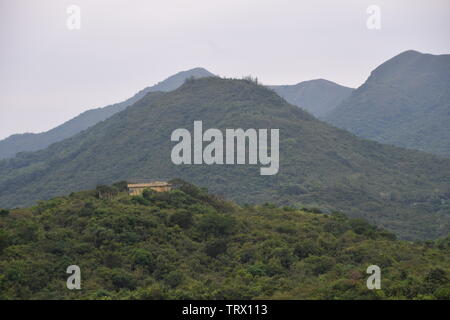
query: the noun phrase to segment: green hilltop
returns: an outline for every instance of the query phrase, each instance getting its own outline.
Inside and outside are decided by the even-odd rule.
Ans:
[[[351,134],[320,121],[299,108],[288,103],[273,91],[252,81],[215,78],[211,77],[188,81],[175,91],[150,93],[123,111],[75,136],[37,152],[19,154],[16,158],[0,161],[0,207],[7,208],[30,205],[37,201],[130,178],[149,177],[180,178],[185,179],[241,204],[273,202],[278,205],[317,206],[328,212],[335,210],[345,211],[349,216],[365,218],[381,227],[391,230],[404,239],[421,239],[445,237],[450,229],[450,161],[420,152],[388,146],[358,138]],[[259,165],[174,165],[171,160],[171,151],[175,143],[170,141],[171,133],[177,128],[186,128],[191,131],[195,120],[203,120],[203,128],[231,128],[280,129],[280,171],[275,176],[259,176]]]
[[[175,191],[158,193],[148,190],[141,196],[128,196],[123,182],[40,202],[34,207],[0,211],[0,299],[450,299],[450,239],[413,243],[397,240],[393,234],[375,227],[360,219],[350,219],[342,214],[322,214],[315,210],[288,207],[278,208],[270,204],[242,207],[210,194],[203,189],[179,180]],[[381,290],[367,290],[367,267],[375,264],[381,268]],[[67,269],[72,264],[81,268],[81,290],[66,289]]]
[[[331,112],[323,118],[331,124],[347,130],[361,137],[384,143],[428,152],[450,158],[450,54],[437,55],[425,54],[410,50],[400,54],[385,62],[375,69],[365,83],[357,89]]]

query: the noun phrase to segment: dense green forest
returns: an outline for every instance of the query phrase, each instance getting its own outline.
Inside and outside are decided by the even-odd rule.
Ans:
[[[450,299],[450,237],[440,240],[414,243],[397,240],[393,234],[373,226],[363,220],[347,218],[343,213],[323,214],[319,209],[305,208],[298,210],[288,206],[279,208],[271,204],[243,207],[210,194],[205,190],[178,179],[176,190],[159,194],[147,189],[142,196],[128,196],[123,182],[40,202],[34,207],[0,211],[0,299]],[[66,267],[77,264],[81,269],[81,290],[67,290],[66,285]],[[373,264],[381,267],[381,290],[368,290],[366,286],[366,268]]]
[[[0,207],[7,208],[32,205],[39,200],[44,200],[76,191],[91,189],[100,184],[110,184],[116,181],[145,177],[170,179],[178,177],[209,189],[212,193],[222,195],[242,205],[247,203],[258,204],[269,201],[280,205],[319,207],[328,212],[339,210],[352,217],[363,218],[408,240],[441,238],[447,235],[450,228],[450,160],[419,152],[398,148],[360,139],[349,133],[320,121],[299,108],[288,103],[273,91],[251,81],[212,77],[188,81],[176,90],[167,93],[152,92],[125,110],[73,137],[34,153],[21,153],[15,158],[0,161]],[[280,169],[278,174],[271,176],[260,176],[260,165],[176,165],[171,162],[171,151],[174,145],[170,138],[174,129],[183,128],[192,131],[194,120],[203,120],[204,129],[215,128],[223,131],[227,128],[280,129]]]

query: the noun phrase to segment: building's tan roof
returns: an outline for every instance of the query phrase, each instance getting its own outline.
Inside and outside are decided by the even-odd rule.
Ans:
[[[140,188],[153,187],[157,187],[170,186],[170,184],[166,182],[160,181],[153,181],[155,182],[141,183],[128,183],[127,186],[129,188]]]

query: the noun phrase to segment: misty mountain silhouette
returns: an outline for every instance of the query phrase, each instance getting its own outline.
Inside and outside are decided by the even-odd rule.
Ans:
[[[214,76],[212,73],[202,68],[195,68],[190,70],[180,72],[153,86],[145,88],[130,98],[122,102],[107,106],[102,108],[92,109],[84,112],[72,119],[46,132],[34,134],[35,133],[16,134],[0,141],[0,159],[5,158],[14,157],[18,152],[31,151],[35,151],[43,149],[54,143],[73,136],[82,131],[106,119],[136,102],[149,92],[160,91],[170,91],[175,89],[182,85],[185,80],[191,77],[196,78]]]
[[[304,81],[294,85],[280,85],[268,86],[271,88],[290,103],[298,106],[306,110],[318,118],[323,118],[336,108],[340,103],[352,93],[354,89],[346,87],[324,79],[318,79],[316,80]]]

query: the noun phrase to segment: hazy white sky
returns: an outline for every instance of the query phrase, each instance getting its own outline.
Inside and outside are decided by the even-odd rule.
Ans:
[[[450,0],[369,0],[318,0],[310,1],[288,0],[73,0],[0,0],[0,138],[16,133],[45,131],[89,109],[103,106],[126,99],[144,87],[151,85],[177,72],[195,67],[203,67],[220,76],[235,77],[251,74],[266,84],[292,84],[311,79],[324,78],[347,86],[356,87],[363,83],[373,68],[393,56],[407,49],[436,54],[450,53]],[[381,8],[381,30],[370,30],[366,27],[367,7],[374,4]],[[73,4],[81,7],[81,29],[70,31],[66,25],[68,6]]]

